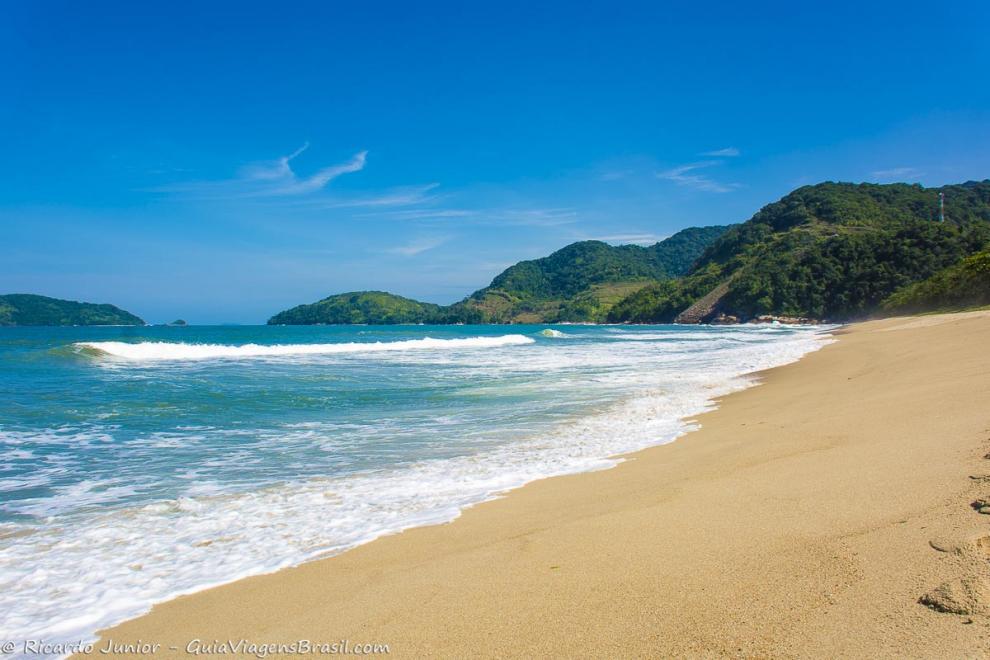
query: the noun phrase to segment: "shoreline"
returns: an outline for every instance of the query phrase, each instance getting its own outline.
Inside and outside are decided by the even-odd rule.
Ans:
[[[692,429],[686,420],[713,408],[715,397],[754,385],[753,373],[791,362],[826,343],[829,328],[744,330],[653,328],[653,332],[606,334],[573,330],[507,335],[490,326],[488,340],[536,338],[535,360],[553,357],[548,364],[552,371],[585,353],[571,340],[594,336],[588,365],[577,367],[596,379],[598,360],[621,366],[617,383],[630,381],[623,394],[580,404],[563,390],[537,397],[529,412],[564,403],[569,412],[548,425],[523,429],[523,440],[473,454],[443,459],[439,464],[429,461],[363,472],[337,479],[321,471],[310,471],[311,479],[236,495],[168,501],[148,508],[126,507],[120,514],[72,534],[79,540],[50,554],[42,536],[14,548],[19,566],[48,566],[60,579],[50,578],[36,599],[9,592],[6,601],[16,627],[7,631],[7,639],[95,640],[96,632],[145,614],[155,605],[252,576],[266,574],[336,554],[378,538],[414,527],[451,522],[465,509],[543,478],[610,468],[618,462],[614,457],[671,441]],[[239,349],[245,343],[198,335],[206,344],[92,342],[65,344],[75,354],[83,350],[88,366],[105,366],[117,346],[143,350],[144,362],[183,350],[185,361],[198,357],[187,349]],[[526,351],[506,354],[508,373],[528,370]],[[304,428],[279,437],[275,451],[308,434]],[[458,341],[478,342],[477,332],[457,332]],[[150,458],[167,460],[170,450],[149,449]],[[338,349],[357,346],[340,340],[318,347]],[[580,389],[596,387],[573,375],[569,381]],[[698,343],[713,348],[686,361]],[[81,571],[101,576],[98,582],[76,579]],[[72,593],[54,588],[61,581],[77,585]],[[513,409],[499,405],[491,409],[494,419]],[[283,341],[275,348],[292,349],[310,347]],[[616,355],[608,356],[612,338],[619,339]],[[557,379],[537,377],[556,391]],[[656,373],[642,367],[656,358]],[[454,343],[443,333],[435,341]],[[424,482],[437,489],[435,494],[424,490]],[[654,341],[677,338],[669,345]],[[513,369],[512,358],[524,360]],[[280,540],[273,545],[270,531]]]
[[[803,471],[809,454],[871,453],[929,487],[923,492],[944,497],[946,474],[980,468],[962,446],[953,446],[956,456],[940,462],[929,441],[918,452],[935,454],[922,464],[904,464],[889,443],[828,432],[793,396],[797,389],[837,406],[863,405],[853,379],[890,389],[910,377],[871,383],[876,371],[850,375],[839,393],[821,384],[841,385],[837,372],[854,374],[861,359],[874,359],[881,370],[890,352],[931,338],[919,335],[948,335],[948,342],[933,342],[940,364],[926,362],[929,372],[947,369],[980,345],[950,336],[964,331],[990,339],[990,313],[976,313],[871,321],[831,331],[841,339],[788,365],[756,374],[760,383],[717,400],[718,408],[700,416],[702,428],[665,444],[621,456],[626,460],[611,469],[542,479],[465,510],[453,523],[413,528],[330,557],[191,594],[155,606],[150,613],[100,632],[99,649],[108,640],[153,640],[182,649],[190,639],[349,640],[387,643],[395,655],[504,655],[524,648],[539,654],[587,652],[590,648],[625,653],[809,655],[808,619],[787,612],[844,611],[841,597],[871,574],[849,555],[849,534],[866,526],[867,534],[910,523],[890,522],[852,494],[876,497],[877,484],[842,469],[831,476],[848,482],[849,494],[833,492],[818,478],[823,511],[806,511],[808,482],[771,468],[795,459]],[[957,615],[936,613],[916,603],[927,591],[911,583],[912,597],[884,611],[888,633],[904,630],[890,615],[898,613],[921,627],[912,634],[860,635],[858,647],[840,644],[869,617],[835,615],[833,635],[818,634],[832,653],[849,654],[902,650],[915,655],[923,642],[934,652],[963,654],[976,650],[987,631],[987,620],[962,628]],[[961,383],[948,383],[962,425],[988,427],[990,416],[959,403]],[[947,563],[930,556],[932,567],[909,561],[913,571],[933,576]],[[836,425],[849,424],[848,414],[823,406],[819,412]],[[862,426],[887,436],[891,420],[880,426],[861,410]],[[982,517],[970,510],[948,518],[972,525]],[[768,484],[745,478],[754,468],[773,474]],[[970,553],[966,534],[956,533],[960,558]],[[780,441],[772,443],[758,426],[775,429]],[[985,394],[988,383],[978,378],[971,385]],[[905,407],[906,400],[894,404],[914,413],[926,403]],[[918,397],[901,383],[902,399]],[[828,550],[807,541],[824,536]],[[901,366],[918,381],[918,366]],[[774,514],[767,505],[793,504]],[[810,437],[789,437],[800,426]],[[849,459],[832,457],[824,469]],[[722,548],[722,571],[713,548]],[[700,488],[720,484],[718,494]],[[943,488],[930,487],[934,473]],[[981,356],[968,356],[971,370]]]

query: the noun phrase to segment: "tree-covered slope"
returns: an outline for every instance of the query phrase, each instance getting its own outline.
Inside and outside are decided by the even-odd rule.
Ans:
[[[614,304],[646,285],[683,274],[727,227],[688,228],[650,247],[631,245],[613,246],[600,241],[584,241],[571,244],[544,258],[519,262],[496,276],[490,285],[459,302],[445,307],[423,303],[382,292],[359,292],[335,295],[310,305],[302,305],[277,314],[268,322],[273,324],[360,323],[485,323],[583,321],[601,321]]]
[[[437,305],[420,302],[385,292],[375,291],[345,293],[331,296],[314,303],[300,305],[275,315],[267,323],[271,325],[352,324],[395,324],[433,322],[440,309]]]
[[[960,309],[990,305],[990,248],[972,255],[924,280],[907,286],[894,293],[883,302],[883,310],[893,313],[916,313],[922,311]]]
[[[982,248],[990,239],[990,180],[927,190],[919,185],[827,183],[803,187],[758,211],[749,221],[731,228],[706,250],[687,276],[662,288],[645,289],[616,304],[608,319],[617,322],[673,322],[680,311],[722,282],[727,288],[715,311],[743,319],[766,314],[837,320],[859,317],[876,311],[884,299],[902,287],[924,279]],[[944,193],[946,222],[937,222],[938,192]]]
[[[649,247],[630,245],[613,246],[600,241],[585,241],[571,244],[544,258],[521,262],[509,268],[495,278],[490,285],[449,308],[450,317],[467,322],[570,322],[603,321],[611,307],[620,300],[649,284],[683,275],[699,257],[728,228],[723,226],[685,229]]]
[[[657,261],[663,264],[669,277],[679,277],[687,274],[702,255],[724,234],[732,227],[719,225],[717,226],[693,227],[682,230],[648,248],[654,253]]]
[[[71,301],[30,294],[9,294],[0,296],[0,326],[59,326],[82,325],[145,325],[144,320],[113,305],[88,303]]]

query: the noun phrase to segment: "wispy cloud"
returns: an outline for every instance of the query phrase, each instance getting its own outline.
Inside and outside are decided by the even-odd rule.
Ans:
[[[280,157],[274,161],[263,162],[250,164],[241,169],[241,177],[245,179],[262,180],[262,181],[283,179],[288,178],[293,178],[294,174],[290,166],[290,162],[308,149],[310,145],[307,140],[300,148],[288,155]]]
[[[578,212],[568,208],[484,208],[471,209],[461,208],[412,208],[410,209],[391,209],[380,211],[370,211],[361,215],[365,217],[375,217],[426,222],[434,221],[455,222],[461,224],[548,227],[567,225],[578,221]]]
[[[688,187],[707,192],[727,193],[737,189],[741,186],[736,183],[721,183],[697,171],[721,165],[721,161],[709,160],[685,164],[662,172],[658,172],[656,176],[661,179],[671,181],[678,185]]]
[[[579,218],[577,212],[568,208],[532,208],[530,209],[512,209],[496,210],[485,214],[488,220],[495,224],[501,224],[525,226],[553,227],[573,223]]]
[[[622,170],[611,170],[601,173],[599,177],[601,181],[615,181],[623,179],[633,174],[633,170],[629,169]]]
[[[465,209],[447,208],[413,208],[409,209],[401,209],[377,211],[370,211],[366,213],[358,214],[361,217],[376,217],[399,220],[427,220],[461,218],[466,218],[478,215],[477,211]]]
[[[285,160],[287,173],[279,179],[284,183],[273,190],[273,194],[287,194],[291,195],[308,193],[321,189],[334,179],[344,174],[361,171],[365,165],[368,151],[360,151],[346,162],[321,169],[311,176],[304,178],[299,178],[291,169],[288,164],[290,159]]]
[[[652,245],[667,238],[670,235],[660,235],[649,233],[627,233],[625,234],[618,234],[602,236],[597,236],[586,240],[596,240],[613,244],[623,244]]]
[[[439,196],[428,194],[439,187],[439,183],[431,183],[426,185],[397,187],[374,196],[334,201],[326,205],[331,208],[362,207],[381,207],[412,206],[436,201]]]
[[[883,182],[912,181],[918,180],[924,173],[913,167],[898,167],[889,169],[873,171],[870,175],[871,179],[876,181]]]
[[[291,153],[273,160],[251,163],[242,167],[234,179],[184,182],[154,188],[155,192],[190,194],[208,198],[235,198],[304,195],[322,190],[328,183],[345,174],[361,171],[365,167],[368,151],[360,151],[345,162],[325,167],[306,177],[300,177],[293,169],[292,162],[310,147],[308,142]]]
[[[432,237],[424,237],[413,240],[403,245],[393,247],[386,249],[386,252],[405,256],[414,256],[440,246],[449,240],[449,236],[436,236]]]
[[[714,157],[718,158],[723,157],[737,157],[741,154],[740,150],[734,147],[729,147],[700,153],[699,155],[707,157]]]

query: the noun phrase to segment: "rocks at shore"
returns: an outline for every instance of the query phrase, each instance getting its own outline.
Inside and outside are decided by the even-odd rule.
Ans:
[[[821,320],[803,317],[789,316],[762,315],[745,321],[736,315],[721,313],[707,322],[712,325],[731,325],[744,323],[757,324],[771,324],[775,323],[786,324],[811,325],[824,323]]]
[[[813,325],[822,323],[822,320],[805,317],[780,315],[760,315],[749,321],[751,323],[770,323],[793,324]]]

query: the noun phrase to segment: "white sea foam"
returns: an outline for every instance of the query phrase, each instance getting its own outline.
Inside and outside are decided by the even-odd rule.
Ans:
[[[58,525],[34,526],[31,533],[0,543],[0,639],[35,638],[66,640],[91,638],[95,630],[144,612],[155,602],[334,553],[410,527],[451,521],[465,508],[539,478],[612,467],[622,454],[671,441],[697,425],[686,420],[714,407],[714,399],[752,384],[750,373],[791,362],[825,344],[825,336],[807,331],[779,334],[760,343],[739,342],[746,330],[714,334],[701,352],[693,341],[646,344],[632,336],[594,343],[543,342],[545,349],[509,358],[468,351],[451,369],[494,375],[507,381],[504,388],[529,387],[528,374],[552,372],[556,392],[620,389],[631,394],[590,414],[568,416],[553,428],[510,443],[492,443],[475,453],[283,484],[249,492],[228,492],[192,473],[190,487],[182,497],[60,521]],[[109,484],[87,484],[64,497],[102,497]],[[318,423],[300,423],[289,429],[319,442],[323,427]],[[421,353],[408,352],[402,359],[427,360]],[[142,354],[164,355],[155,347]],[[423,339],[391,344],[420,344]]]
[[[570,336],[558,330],[548,328],[543,330],[538,333],[540,336],[552,338],[565,338]]]
[[[233,345],[156,342],[129,343],[112,341],[104,342],[77,342],[74,346],[90,349],[111,357],[135,361],[173,361],[294,356],[425,350],[447,350],[491,348],[535,343],[532,338],[514,334],[501,336],[443,339],[427,338],[389,342],[353,342],[341,343],[265,345],[255,344]]]

